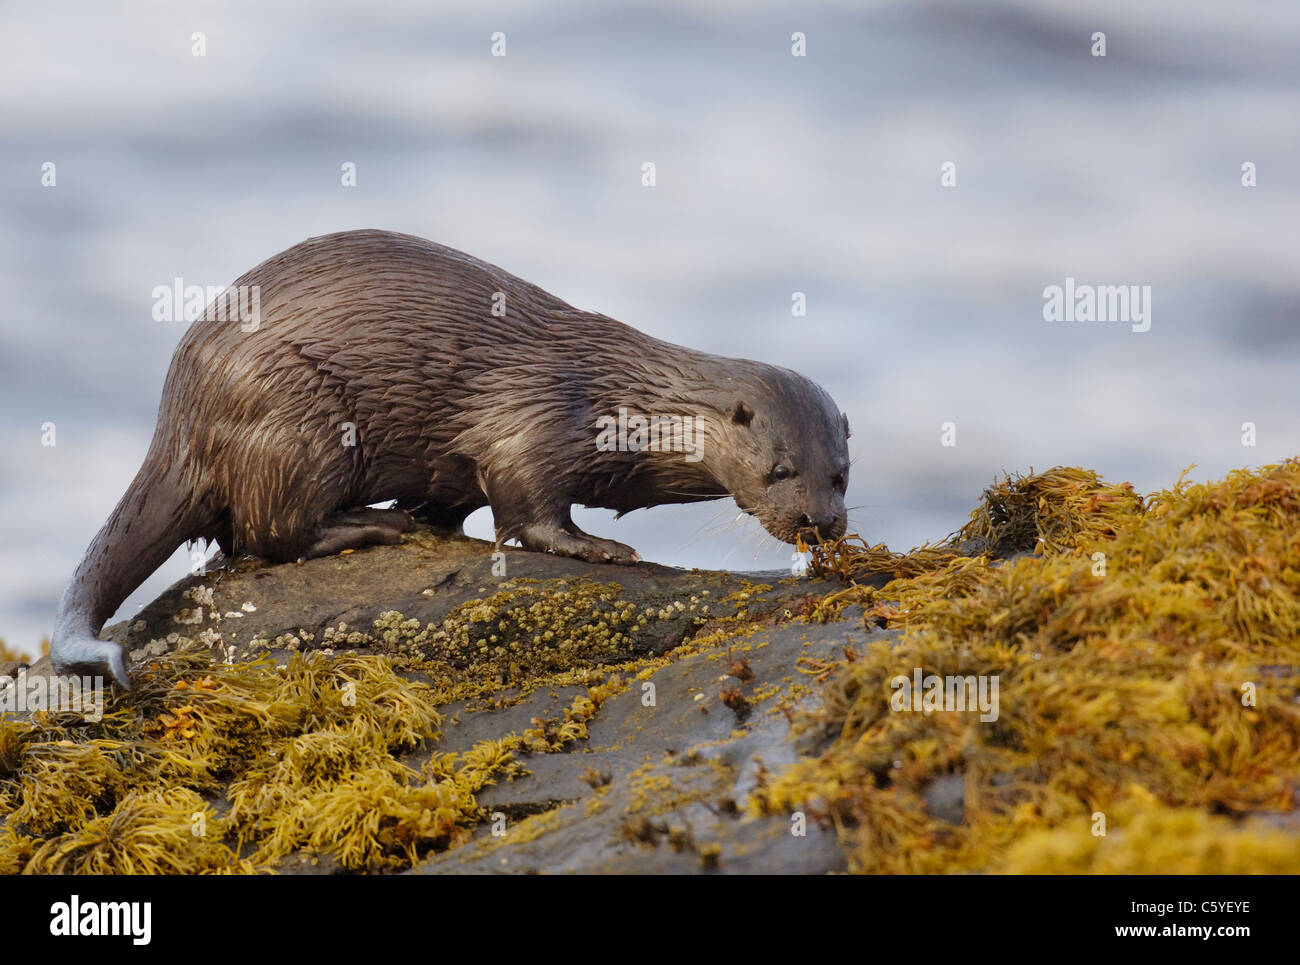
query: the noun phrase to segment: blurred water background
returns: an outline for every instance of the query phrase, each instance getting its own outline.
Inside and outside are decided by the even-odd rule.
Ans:
[[[173,282],[224,285],[264,258],[309,236],[365,226],[415,233],[471,252],[567,299],[677,343],[789,365],[824,385],[852,418],[854,530],[901,550],[958,527],[984,487],[1000,472],[1078,463],[1146,491],[1168,485],[1192,462],[1199,480],[1300,450],[1298,221],[1300,210],[1300,6],[1292,2],[767,2],[760,0],[493,2],[82,2],[5,6],[0,44],[0,636],[34,653],[76,562],[136,471],[149,442],[164,375],[184,323],[152,320],[153,287]],[[664,563],[751,569],[789,566],[790,552],[726,502],[640,511],[615,524],[607,512],[579,511],[578,524]],[[1043,321],[1043,289],[1070,277],[1082,283],[1152,285],[1152,328]],[[186,571],[180,552],[121,608],[126,617]],[[340,186],[340,165],[357,164],[357,187]],[[806,292],[807,317],[791,317],[793,291]],[[956,163],[957,187],[940,186],[941,164]],[[470,519],[470,534],[490,535],[486,510]],[[956,422],[957,446],[940,445],[940,425]],[[1256,164],[1258,187],[1241,187],[1241,165]],[[657,186],[640,185],[644,161],[657,164]],[[1093,32],[1106,32],[1107,56],[1091,56]],[[45,161],[57,164],[57,187],[40,185]],[[507,56],[490,56],[494,31],[506,34]],[[791,56],[793,32],[806,34],[807,57]],[[1257,446],[1242,447],[1242,423],[1256,423]],[[193,32],[206,34],[206,57],[191,55]],[[45,422],[57,425],[57,446],[41,446]]]

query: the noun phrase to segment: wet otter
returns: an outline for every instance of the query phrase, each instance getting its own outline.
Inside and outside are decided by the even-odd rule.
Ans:
[[[142,468],[89,548],[61,601],[50,653],[60,672],[110,673],[123,687],[130,685],[119,646],[95,637],[122,601],[183,542],[205,537],[223,550],[287,562],[400,539],[414,517],[454,530],[477,508],[492,506],[498,541],[590,560],[630,564],[639,558],[629,546],[583,533],[570,518],[573,503],[619,511],[729,496],[785,543],[807,529],[834,538],[844,533],[848,424],[826,391],[795,372],[757,362],[712,356],[657,340],[600,314],[582,311],[492,265],[420,238],[384,231],[350,231],[307,240],[267,260],[237,280],[188,330],[174,354],[163,390],[156,430]],[[671,442],[689,415],[693,447],[647,444],[643,421],[665,420]],[[597,425],[618,417],[630,426],[633,445],[597,445]],[[240,316],[234,298],[255,291],[259,317]],[[364,508],[396,499],[393,509]]]

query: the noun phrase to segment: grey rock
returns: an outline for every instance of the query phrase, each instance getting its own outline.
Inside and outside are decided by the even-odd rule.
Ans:
[[[965,782],[963,776],[954,774],[940,777],[933,781],[924,792],[925,810],[932,816],[955,825],[964,821],[964,804]]]

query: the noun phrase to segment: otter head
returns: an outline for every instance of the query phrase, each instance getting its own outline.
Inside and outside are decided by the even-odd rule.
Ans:
[[[840,538],[846,531],[847,515],[844,499],[849,475],[848,420],[822,388],[794,372],[763,365],[753,378],[735,381],[731,400],[718,407],[720,443],[705,457],[715,478],[732,494],[741,510],[756,517],[770,534],[785,543],[794,543],[801,532],[807,540]]]

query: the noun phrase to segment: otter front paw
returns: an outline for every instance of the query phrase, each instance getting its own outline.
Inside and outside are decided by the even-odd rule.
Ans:
[[[581,552],[571,554],[590,562],[602,562],[629,565],[640,561],[641,557],[631,546],[614,541],[589,536],[579,537],[579,543],[582,548]]]
[[[118,644],[87,637],[60,642],[51,648],[51,659],[57,673],[85,677],[110,677],[126,690],[131,690],[131,681],[125,666],[123,650]]]
[[[639,562],[641,558],[632,547],[613,541],[591,536],[580,531],[575,533],[560,527],[534,525],[526,528],[519,540],[526,550],[546,551],[595,563],[611,563],[627,565]]]

